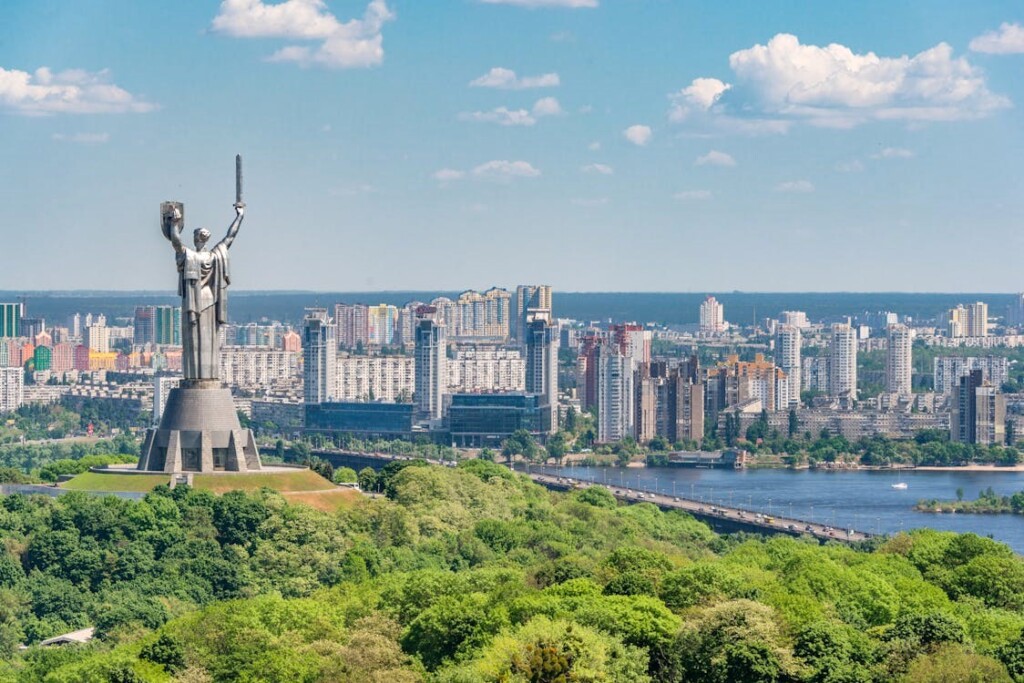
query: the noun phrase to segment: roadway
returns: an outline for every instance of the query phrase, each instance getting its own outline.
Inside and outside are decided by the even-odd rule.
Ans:
[[[597,487],[604,488],[619,500],[630,503],[649,502],[663,509],[685,511],[715,527],[729,529],[747,529],[756,533],[769,533],[795,535],[809,535],[823,542],[831,540],[850,542],[864,541],[872,537],[871,533],[855,530],[834,528],[815,522],[782,516],[769,516],[742,508],[708,504],[683,497],[645,491],[622,486],[609,485],[561,476],[533,473],[527,474],[533,481],[549,488],[562,489]]]

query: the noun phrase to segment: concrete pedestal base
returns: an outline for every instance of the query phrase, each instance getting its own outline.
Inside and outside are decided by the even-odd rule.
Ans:
[[[209,382],[171,389],[159,427],[148,430],[138,466],[138,470],[170,472],[240,472],[259,471],[262,467],[252,431],[241,428],[230,391],[218,383],[214,386]]]

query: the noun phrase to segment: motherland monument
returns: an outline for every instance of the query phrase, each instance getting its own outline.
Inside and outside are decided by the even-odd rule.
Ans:
[[[193,232],[194,248],[185,245],[181,238],[184,227],[184,207],[182,203],[169,201],[161,203],[161,230],[174,248],[179,276],[178,293],[181,297],[182,381],[179,387],[170,391],[159,426],[148,430],[138,467],[139,470],[169,472],[246,472],[262,468],[252,431],[241,427],[230,390],[223,385],[220,376],[220,329],[227,321],[227,289],[230,284],[229,251],[244,218],[245,205],[242,199],[242,176],[241,157],[236,155],[236,185],[235,218],[223,239],[210,249],[205,249],[212,233],[202,227]]]

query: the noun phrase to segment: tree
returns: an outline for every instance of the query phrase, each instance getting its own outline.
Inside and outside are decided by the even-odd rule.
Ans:
[[[546,449],[549,456],[555,459],[560,466],[567,450],[566,437],[565,432],[559,431],[550,437],[546,444]]]
[[[354,469],[349,467],[339,467],[334,470],[333,477],[333,481],[336,483],[356,483],[358,480],[358,475]]]
[[[799,433],[799,422],[797,412],[795,407],[791,407],[788,416],[788,437],[793,438]]]

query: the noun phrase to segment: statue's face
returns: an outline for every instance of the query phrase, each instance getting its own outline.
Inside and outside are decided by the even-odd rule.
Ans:
[[[201,228],[194,231],[194,242],[197,250],[202,250],[212,235],[208,230]]]

